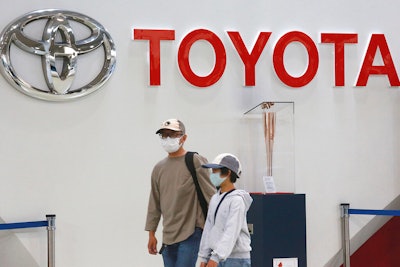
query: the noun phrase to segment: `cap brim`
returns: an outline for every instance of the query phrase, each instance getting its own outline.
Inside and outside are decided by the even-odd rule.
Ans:
[[[224,167],[224,166],[217,164],[213,163],[210,163],[202,165],[203,168],[208,168],[219,169]]]
[[[174,128],[164,127],[165,128],[161,128],[155,132],[157,133],[155,134],[159,134],[162,130],[169,130],[177,132],[182,132],[182,130]]]

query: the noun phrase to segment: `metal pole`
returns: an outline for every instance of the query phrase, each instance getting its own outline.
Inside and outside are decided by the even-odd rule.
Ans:
[[[55,229],[56,229],[55,225],[55,221],[56,215],[46,215],[46,216],[48,223],[47,229],[48,235],[48,267],[55,267]]]
[[[349,226],[349,204],[345,203],[341,203],[341,212],[342,232],[342,240],[343,260],[343,267],[350,267],[350,247]]]

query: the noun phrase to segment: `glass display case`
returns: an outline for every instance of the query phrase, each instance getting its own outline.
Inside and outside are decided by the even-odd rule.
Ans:
[[[240,182],[245,190],[252,193],[295,193],[294,156],[294,102],[263,102],[243,113],[242,123],[240,156],[242,164],[243,178]]]

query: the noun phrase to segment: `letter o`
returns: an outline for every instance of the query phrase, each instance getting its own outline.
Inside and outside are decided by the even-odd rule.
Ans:
[[[182,74],[188,82],[195,86],[202,87],[206,87],[211,85],[217,82],[222,76],[224,72],[226,64],[226,52],[223,44],[216,34],[208,30],[203,29],[199,29],[191,32],[185,36],[181,43],[179,47],[178,54],[178,63],[180,70]],[[199,76],[195,74],[192,70],[190,66],[189,58],[189,54],[191,46],[198,40],[205,40],[209,42],[212,46],[214,50],[215,54],[215,63],[214,67],[212,71],[209,75],[205,76]]]
[[[293,31],[287,33],[280,38],[277,43],[274,50],[273,55],[273,63],[275,71],[278,76],[282,82],[289,86],[294,87],[301,87],[307,85],[315,76],[317,72],[319,63],[319,59],[317,47],[313,41],[309,36],[304,33],[297,31]],[[284,52],[286,48],[290,43],[295,41],[299,42],[304,45],[307,50],[308,54],[308,65],[307,69],[303,75],[299,77],[294,77],[289,74],[286,70],[284,64]]]

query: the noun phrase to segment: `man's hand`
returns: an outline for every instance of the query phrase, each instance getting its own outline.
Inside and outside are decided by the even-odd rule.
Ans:
[[[155,232],[153,231],[149,231],[149,237],[148,246],[148,250],[149,254],[156,255],[157,253],[157,240],[155,236]]]

